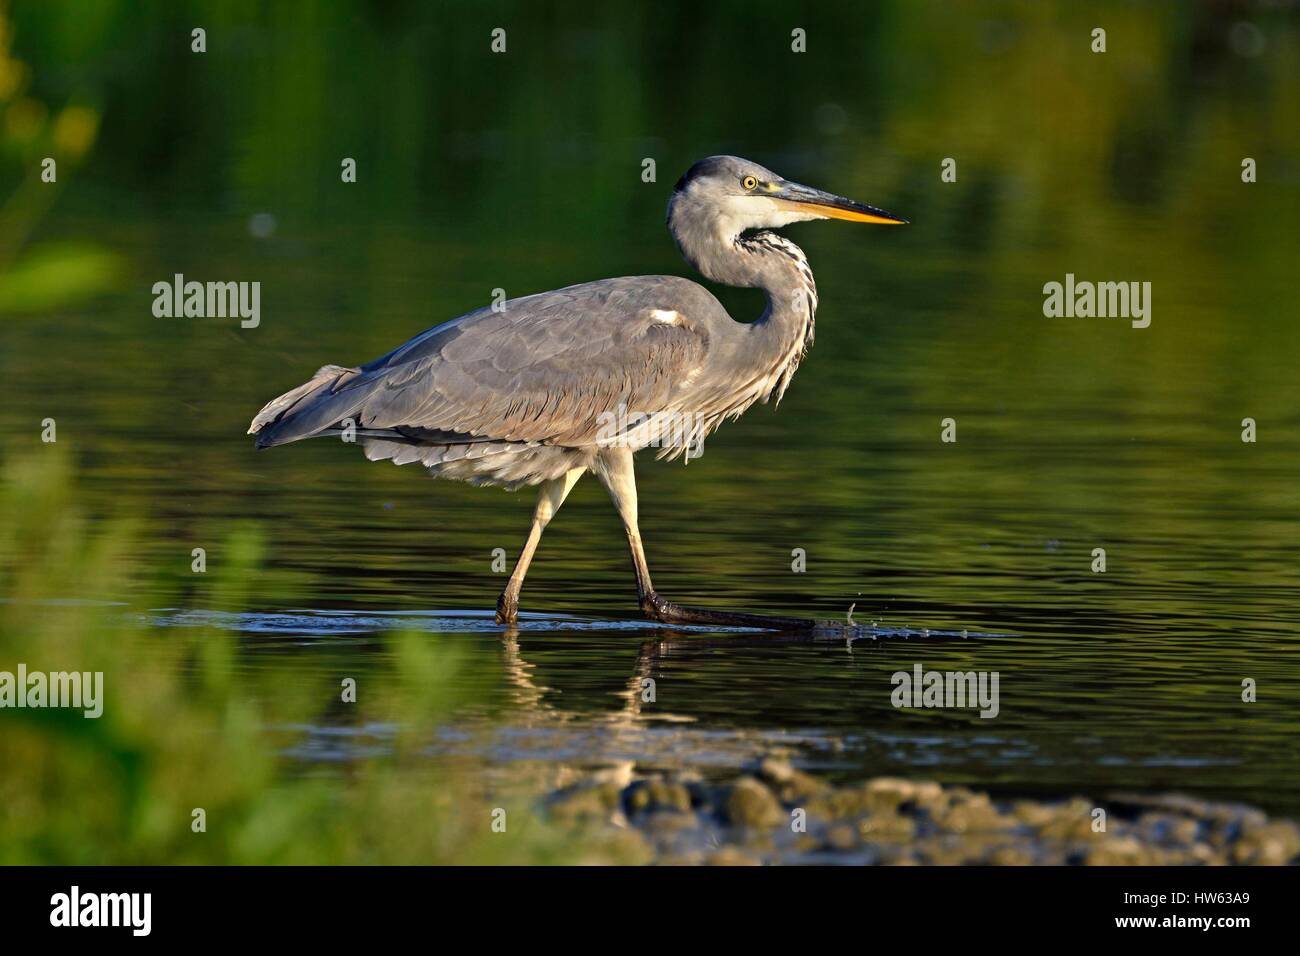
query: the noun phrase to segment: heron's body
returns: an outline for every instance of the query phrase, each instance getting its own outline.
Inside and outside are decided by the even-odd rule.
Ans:
[[[684,257],[707,277],[723,284],[760,288],[767,295],[767,309],[752,323],[735,322],[707,288],[677,276],[646,276],[606,279],[512,300],[468,313],[422,333],[383,357],[358,367],[324,366],[310,381],[268,403],[250,424],[261,448],[324,435],[354,436],[370,459],[423,464],[434,476],[507,487],[542,485],[532,533],[498,608],[502,620],[513,621],[519,588],[540,532],[579,477],[590,469],[606,484],[628,527],[643,609],[664,620],[683,617],[653,613],[646,600],[685,614],[652,594],[637,527],[632,455],[653,442],[661,457],[682,454],[687,444],[665,444],[662,423],[690,422],[694,442],[756,403],[781,398],[813,337],[817,294],[807,259],[795,244],[761,226],[826,216],[819,210],[846,209],[868,221],[889,221],[882,212],[809,190],[820,202],[772,199],[752,192],[783,181],[760,166],[727,156],[701,161],[679,184],[669,208],[669,227]],[[734,179],[742,193],[718,198],[716,183]]]

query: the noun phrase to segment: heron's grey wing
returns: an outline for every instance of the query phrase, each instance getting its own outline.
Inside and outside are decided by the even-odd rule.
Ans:
[[[711,328],[722,308],[707,291],[683,278],[653,276],[605,280],[509,301],[502,311],[480,310],[427,331],[380,359],[325,382],[319,372],[309,393],[273,410],[258,432],[261,447],[312,436],[350,418],[360,429],[395,429],[416,438],[427,432],[503,441],[582,445],[593,441],[601,426],[603,413],[650,413],[672,408],[679,386],[706,363]]]

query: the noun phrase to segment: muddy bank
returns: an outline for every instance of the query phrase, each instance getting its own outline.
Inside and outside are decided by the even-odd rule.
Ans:
[[[858,786],[836,787],[801,771],[779,758],[765,759],[734,780],[719,783],[681,774],[628,779],[615,774],[598,775],[552,794],[544,803],[552,821],[584,830],[607,830],[610,837],[637,843],[645,860],[662,864],[714,864],[731,865],[824,863],[863,864],[1119,865],[1278,865],[1300,861],[1300,827],[1243,805],[1216,803],[1181,796],[1113,795],[1096,801],[1078,797],[1062,801],[1002,800],[963,787],[894,778],[875,778]]]

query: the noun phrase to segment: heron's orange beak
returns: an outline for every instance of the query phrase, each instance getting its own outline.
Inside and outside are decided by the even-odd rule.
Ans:
[[[858,222],[881,224],[908,224],[906,220],[880,209],[820,190],[796,183],[784,182],[775,189],[770,197],[780,206],[829,218]]]

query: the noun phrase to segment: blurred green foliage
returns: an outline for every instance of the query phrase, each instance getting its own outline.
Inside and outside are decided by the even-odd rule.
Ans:
[[[13,191],[0,191],[0,313],[40,311],[89,299],[114,287],[122,269],[118,255],[89,241],[41,244],[23,254],[23,248],[66,181],[90,151],[97,135],[100,115],[95,107],[82,103],[76,94],[56,110],[32,94],[32,67],[14,56],[6,3],[0,2],[0,184],[14,175],[20,183]]]
[[[525,795],[496,792],[491,803],[469,766],[434,769],[420,755],[460,689],[471,686],[456,650],[431,642],[427,635],[399,634],[385,639],[392,669],[361,679],[356,704],[340,704],[339,677],[302,671],[291,662],[252,669],[242,667],[237,632],[212,628],[158,630],[115,600],[128,566],[122,559],[137,528],[129,518],[116,519],[94,542],[87,538],[67,459],[52,448],[49,455],[16,457],[6,465],[0,495],[0,555],[0,669],[103,671],[105,705],[100,719],[86,719],[80,710],[17,708],[0,711],[0,864],[534,863],[635,861],[636,847],[591,847],[538,821]],[[358,725],[395,728],[384,755],[309,776],[287,765],[281,753],[302,726],[329,710],[355,710],[343,719]],[[239,607],[260,566],[261,538],[248,527],[233,529],[220,546],[221,568],[214,571],[214,599],[223,606]],[[492,832],[493,806],[507,809],[505,833]],[[206,811],[206,832],[191,829],[194,808]]]

